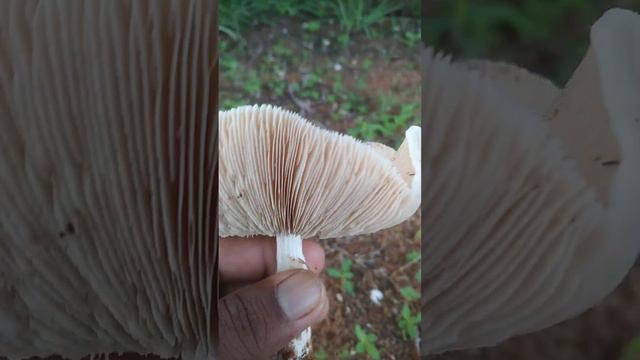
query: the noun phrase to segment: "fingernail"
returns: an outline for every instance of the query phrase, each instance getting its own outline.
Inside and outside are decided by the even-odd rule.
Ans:
[[[307,271],[303,271],[291,276],[278,285],[276,293],[277,299],[280,306],[283,311],[290,320],[294,320],[299,319],[310,312],[320,304],[323,292],[323,286],[318,277]]]

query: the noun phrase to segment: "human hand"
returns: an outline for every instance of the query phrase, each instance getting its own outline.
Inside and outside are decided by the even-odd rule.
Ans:
[[[263,359],[273,355],[303,330],[325,318],[329,308],[329,304],[324,286],[317,275],[324,267],[324,252],[318,244],[310,240],[303,240],[303,251],[310,271],[300,270],[293,270],[276,273],[276,243],[274,238],[254,237],[252,238],[221,238],[219,243],[221,292],[222,298],[219,303],[220,345],[220,355],[222,360]]]

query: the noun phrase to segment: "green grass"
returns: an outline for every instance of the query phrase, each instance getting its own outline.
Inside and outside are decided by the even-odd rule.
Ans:
[[[242,33],[256,25],[267,25],[272,24],[272,19],[285,16],[291,17],[312,15],[318,17],[325,16],[325,6],[317,6],[317,1],[313,0],[219,0],[219,32],[223,35],[228,37],[236,41],[241,41]]]
[[[337,19],[343,31],[338,40],[344,47],[350,44],[350,35],[355,32],[364,32],[369,38],[374,34],[374,30],[373,26],[382,22],[389,18],[391,14],[402,8],[402,4],[398,2],[365,0],[335,0],[333,1],[327,1],[331,9],[333,14]]]
[[[590,25],[607,9],[614,6],[640,10],[640,0],[614,1],[603,2],[595,0],[487,0],[483,1],[467,0],[428,1],[427,18],[422,24],[423,40],[427,45],[463,58],[487,58],[515,63],[548,77],[559,85],[563,85],[570,76],[582,57],[588,45]]]
[[[347,36],[354,32],[363,32],[369,36],[373,35],[374,31],[373,26],[393,17],[418,16],[420,5],[419,0],[404,1],[400,0],[328,0],[324,1],[310,0],[219,0],[219,30],[221,34],[235,41],[241,41],[243,32],[257,25],[272,25],[274,20],[283,17],[295,17],[308,20],[306,30],[313,32],[317,31],[323,26],[327,26],[330,20],[335,20]]]

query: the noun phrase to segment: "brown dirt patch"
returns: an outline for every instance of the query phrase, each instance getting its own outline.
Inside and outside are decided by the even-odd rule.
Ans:
[[[338,359],[338,352],[345,347],[351,350],[355,345],[354,325],[358,324],[378,336],[378,347],[381,351],[383,359],[418,359],[418,348],[412,340],[404,340],[397,323],[399,312],[403,305],[403,299],[398,290],[405,286],[412,286],[419,290],[421,286],[414,276],[419,267],[419,262],[406,266],[405,255],[414,250],[420,251],[420,240],[414,236],[420,225],[420,214],[416,214],[410,220],[392,228],[371,235],[329,240],[324,243],[327,256],[327,267],[340,267],[340,263],[347,257],[354,262],[352,269],[355,281],[355,295],[347,295],[342,288],[339,280],[323,275],[332,304],[329,317],[314,329],[314,346],[316,350],[325,349],[329,359]],[[385,295],[379,306],[375,305],[371,300],[369,295],[370,289],[379,289]],[[411,305],[412,312],[420,311],[418,302]]]

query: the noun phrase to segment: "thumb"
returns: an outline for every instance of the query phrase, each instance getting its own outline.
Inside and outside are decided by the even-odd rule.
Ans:
[[[275,274],[259,282],[240,289],[222,298],[219,304],[219,326],[220,354],[222,360],[263,359],[274,354],[307,327],[321,321],[328,312],[329,304],[324,286],[319,278],[310,271],[300,270],[292,270]]]

